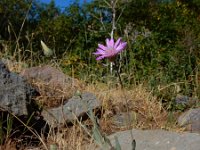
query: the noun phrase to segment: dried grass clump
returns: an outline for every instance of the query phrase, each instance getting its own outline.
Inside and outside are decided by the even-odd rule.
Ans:
[[[104,130],[106,130],[111,131],[114,127],[112,126],[112,122],[110,118],[116,114],[122,113],[123,112],[127,112],[127,104],[130,112],[135,112],[136,116],[136,123],[133,124],[133,127],[143,129],[149,129],[162,128],[166,125],[167,119],[167,113],[163,108],[161,103],[157,97],[153,96],[152,92],[147,90],[147,88],[143,85],[138,85],[130,89],[127,89],[123,90],[119,88],[112,88],[110,89],[105,85],[99,84],[101,85],[91,85],[87,86],[86,90],[91,91],[96,94],[99,99],[103,101],[104,116],[103,121],[105,125],[101,126],[105,126]]]
[[[47,147],[51,147],[52,145],[56,145],[57,149],[62,150],[83,150],[84,145],[91,143],[92,143],[91,139],[87,136],[82,128],[77,124],[77,125],[72,126],[74,127],[60,129],[60,131],[56,132],[55,133],[53,128],[50,133],[49,133],[47,145],[49,146]]]

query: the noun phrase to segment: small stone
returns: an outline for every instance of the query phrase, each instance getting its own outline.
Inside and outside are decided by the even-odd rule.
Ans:
[[[185,127],[186,131],[194,132],[199,133],[200,133],[200,108],[194,108],[196,109],[191,109],[185,112],[178,118],[178,122],[179,126],[184,127]]]
[[[181,95],[177,95],[175,99],[176,104],[187,105],[189,102],[189,97],[187,96]]]
[[[86,114],[89,110],[93,110],[97,109],[101,107],[101,102],[98,100],[96,98],[94,94],[87,92],[83,93],[82,92],[81,96],[74,96],[65,103],[64,105],[57,107],[44,110],[43,109],[42,115],[47,122],[52,126],[55,127],[66,123],[67,122],[72,122],[76,120],[77,118],[81,117]]]
[[[198,99],[194,97],[190,97],[183,95],[178,94],[175,99],[176,106],[177,105],[181,105],[179,106],[187,107],[195,105],[197,103]]]
[[[183,113],[178,119],[178,124],[183,127],[189,124],[192,124],[194,122],[200,122],[200,108],[194,108],[196,109],[191,109]]]

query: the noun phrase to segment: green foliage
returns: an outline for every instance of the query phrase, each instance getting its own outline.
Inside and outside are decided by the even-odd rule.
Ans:
[[[150,89],[167,103],[167,109],[172,104],[175,96],[180,92],[189,96],[200,96],[199,87],[198,75],[200,55],[199,51],[200,47],[200,26],[199,7],[200,3],[196,0],[172,0],[168,1],[148,0],[128,0],[127,2],[119,1],[116,6],[116,26],[114,38],[122,37],[128,44],[127,50],[122,53],[118,58],[119,64],[119,69],[126,86],[143,82],[148,83]],[[0,39],[9,44],[10,52],[6,55],[11,55],[31,63],[29,65],[36,65],[40,63],[47,63],[53,58],[44,59],[44,55],[40,43],[41,40],[55,52],[55,56],[63,70],[67,73],[85,80],[89,82],[107,82],[109,81],[118,82],[113,80],[116,75],[115,71],[111,77],[110,74],[109,63],[105,60],[97,63],[92,53],[96,50],[98,43],[105,43],[105,39],[110,36],[112,25],[112,9],[103,1],[96,0],[87,4],[79,5],[78,1],[62,10],[56,7],[54,1],[49,4],[42,4],[35,0],[31,3],[26,0],[12,0],[6,1],[4,0],[0,2],[0,12],[1,16],[0,21],[1,25],[0,30]],[[172,83],[180,83],[181,91],[178,92],[169,86]],[[164,86],[170,87],[160,91],[158,87]],[[16,45],[20,50],[16,56]],[[4,46],[0,46],[3,51]],[[22,23],[25,18],[25,24]]]
[[[0,114],[1,118],[0,116],[0,145],[2,144],[11,137],[11,135],[13,130],[12,126],[13,128],[13,118],[10,114],[2,112]]]

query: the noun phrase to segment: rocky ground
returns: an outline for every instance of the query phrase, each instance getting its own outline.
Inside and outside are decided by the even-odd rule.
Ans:
[[[49,147],[42,144],[41,140],[38,140],[38,135],[44,136],[46,140],[51,129],[55,129],[57,131],[68,129],[76,124],[78,119],[78,126],[88,129],[83,131],[91,131],[95,126],[101,131],[108,135],[107,137],[110,141],[112,146],[115,147],[117,138],[122,150],[133,150],[133,139],[136,143],[136,150],[198,150],[200,146],[200,108],[189,109],[178,116],[176,121],[181,130],[168,131],[160,126],[160,129],[154,129],[153,125],[151,130],[143,130],[134,128],[139,122],[136,116],[145,114],[137,109],[132,109],[131,104],[129,114],[127,111],[119,112],[124,104],[115,108],[113,107],[107,111],[102,99],[96,97],[96,94],[91,91],[84,90],[84,85],[77,80],[66,75],[54,67],[48,66],[36,67],[25,69],[19,74],[11,72],[3,62],[0,62],[0,109],[3,134],[0,135],[4,137],[9,127],[8,120],[8,115],[14,118],[11,127],[13,129],[9,138],[15,140],[18,144],[15,144],[15,149],[20,149],[24,142],[28,147],[32,146],[32,149],[48,149]],[[86,141],[80,149],[104,149],[99,146],[100,144]],[[177,103],[185,102],[186,104],[191,102],[187,96],[179,96],[177,99]],[[102,125],[101,116],[103,119],[103,116],[107,116],[107,124]],[[91,117],[91,113],[88,118],[88,112],[92,111],[97,117]],[[86,121],[99,117],[99,120],[94,120],[89,123]],[[149,119],[156,121],[156,113],[155,117]],[[67,148],[62,148],[56,145],[57,149],[65,149]],[[0,149],[6,149],[5,147],[1,146]],[[131,121],[131,125],[126,123]],[[111,130],[113,126],[116,130]],[[33,140],[37,141],[33,145]],[[111,149],[111,145],[107,147]],[[141,104],[141,109],[144,104]],[[2,140],[2,145],[5,144]],[[27,147],[23,145],[24,149]],[[144,118],[147,120],[150,118]],[[111,106],[106,107],[111,108]]]

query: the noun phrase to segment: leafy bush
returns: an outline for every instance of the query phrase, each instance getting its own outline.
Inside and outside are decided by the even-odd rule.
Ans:
[[[119,69],[124,81],[127,86],[144,82],[149,85],[150,90],[152,90],[165,101],[170,104],[178,93],[199,97],[199,83],[198,79],[199,61],[200,56],[199,49],[200,45],[199,8],[199,2],[194,0],[190,1],[178,0],[165,1],[145,0],[133,0],[125,2],[121,1],[116,5],[116,21],[115,38],[121,37],[128,42],[128,47],[126,51],[119,56]],[[8,43],[9,50],[6,54],[25,61],[31,65],[36,65],[42,63],[47,63],[55,59],[63,69],[67,73],[85,80],[89,82],[106,82],[113,79],[111,78],[116,75],[115,71],[111,76],[110,73],[109,63],[105,61],[96,63],[95,58],[92,54],[96,49],[98,43],[104,43],[106,38],[110,36],[112,16],[112,9],[103,1],[96,0],[90,3],[81,5],[75,3],[61,11],[60,9],[56,7],[53,1],[48,5],[39,3],[38,1],[29,2],[25,0],[15,4],[16,0],[9,0],[9,4],[5,10],[5,1],[0,2],[0,13],[4,16],[9,16],[7,22],[4,22],[5,17],[0,19],[2,26],[0,30],[1,49],[5,51],[5,43]],[[41,50],[40,40],[43,40],[55,53],[54,58],[45,58]],[[177,93],[170,85],[177,82],[181,89]],[[159,87],[169,87],[164,90],[160,92]],[[19,6],[20,11],[14,9]],[[25,24],[22,23],[25,18]],[[14,18],[15,13],[17,14]]]

